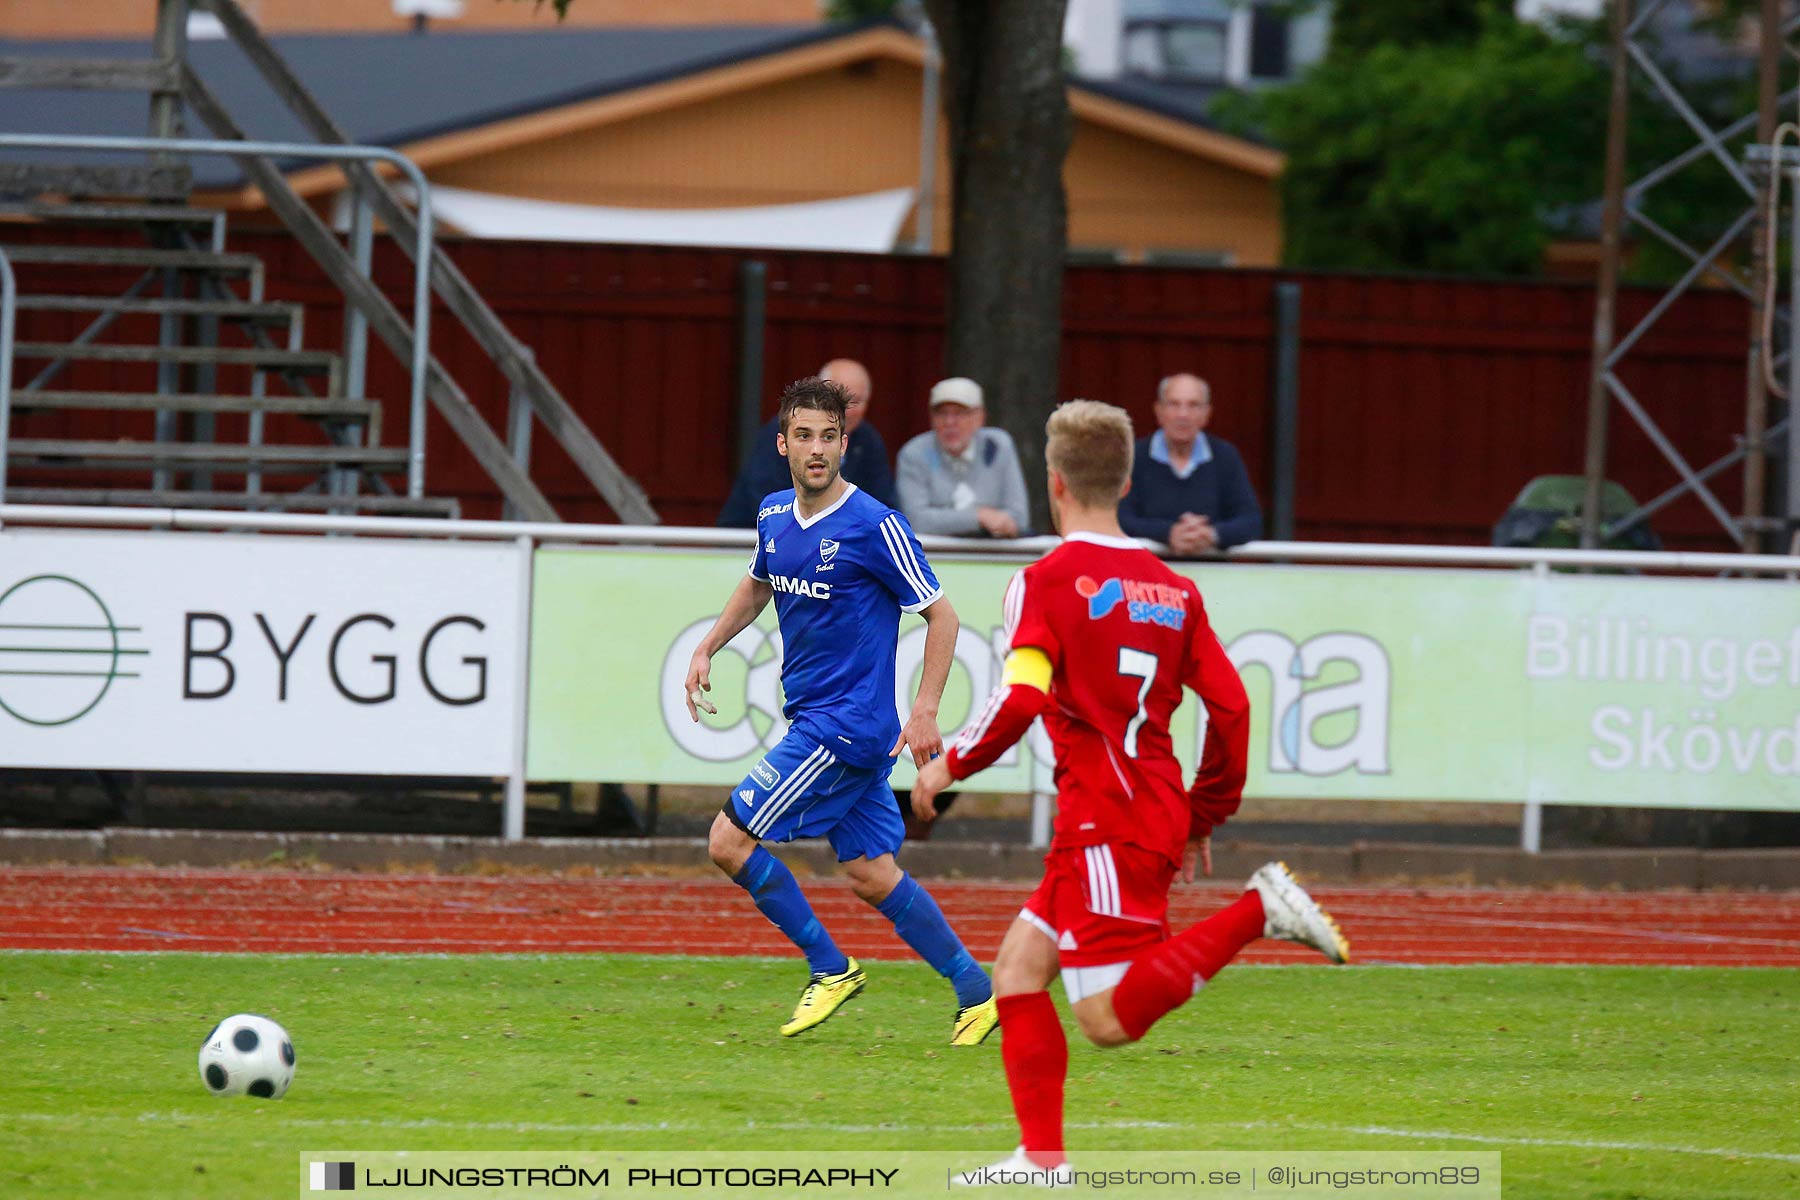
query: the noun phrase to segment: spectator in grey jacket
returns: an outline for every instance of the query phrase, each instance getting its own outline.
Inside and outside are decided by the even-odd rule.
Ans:
[[[930,395],[932,432],[915,436],[902,447],[897,458],[897,489],[901,509],[917,533],[962,536],[1009,538],[1025,535],[1029,509],[1022,472],[1013,440],[1005,431],[986,428],[983,393],[979,383],[964,377],[952,377],[935,384]]]

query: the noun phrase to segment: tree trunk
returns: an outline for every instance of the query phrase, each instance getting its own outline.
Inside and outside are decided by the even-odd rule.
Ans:
[[[944,55],[944,95],[950,135],[952,227],[946,371],[976,379],[985,390],[989,422],[1010,433],[1018,446],[1037,532],[1049,532],[1044,460],[1044,422],[1058,400],[1062,276],[1066,247],[1066,206],[1061,174],[1071,135],[1061,46],[1066,0],[925,0]]]

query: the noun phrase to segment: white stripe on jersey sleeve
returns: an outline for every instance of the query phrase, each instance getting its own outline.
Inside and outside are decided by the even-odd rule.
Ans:
[[[881,531],[888,548],[891,560],[913,589],[916,599],[927,592],[923,579],[914,567],[911,557],[904,552],[906,539],[896,518],[891,515],[880,522]]]
[[[912,551],[910,542],[897,517],[891,515],[880,523],[881,534],[888,547],[891,559],[916,595],[912,602],[901,605],[903,611],[916,612],[934,602],[942,593],[941,587],[933,589],[927,586],[924,573]]]
[[[1011,687],[1007,685],[996,689],[989,697],[983,708],[956,739],[954,744],[956,748],[965,753],[973,749],[985,735],[1010,693]]]
[[[915,573],[922,582],[927,579],[927,573],[914,548],[914,541],[898,516],[891,516],[887,519],[893,523],[898,539],[898,546],[911,564]]]
[[[1010,652],[1022,613],[1023,598],[1025,590],[1025,574],[1022,568],[1017,571],[1009,582],[1003,599],[1003,626],[1007,647],[1006,653]]]

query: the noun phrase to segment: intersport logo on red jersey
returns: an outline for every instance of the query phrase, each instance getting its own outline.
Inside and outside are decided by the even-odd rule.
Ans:
[[[1074,585],[1079,595],[1088,601],[1088,616],[1094,620],[1104,618],[1122,603],[1127,605],[1127,617],[1134,623],[1153,623],[1179,630],[1185,624],[1187,612],[1185,590],[1171,585],[1113,577],[1100,584],[1091,577],[1084,575],[1077,578]]]

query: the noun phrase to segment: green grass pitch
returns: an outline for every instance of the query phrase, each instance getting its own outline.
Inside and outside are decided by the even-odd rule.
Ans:
[[[368,1150],[942,1149],[971,1151],[972,1166],[1012,1148],[1015,1135],[997,1044],[953,1051],[947,1044],[952,1001],[946,985],[918,964],[872,963],[868,991],[825,1026],[797,1040],[776,1037],[803,980],[796,961],[607,956],[239,956],[50,954],[0,953],[0,1195],[39,1197],[255,1197],[292,1195],[298,1151],[353,1146]],[[1105,1053],[1071,1037],[1070,1148],[1218,1150],[1463,1149],[1503,1151],[1506,1195],[1551,1200],[1791,1200],[1800,1190],[1800,971],[1525,967],[1462,968],[1230,968],[1137,1046]],[[265,1012],[289,1028],[300,1056],[295,1086],[282,1101],[210,1098],[196,1075],[198,1043],[217,1019],[236,1011]]]

